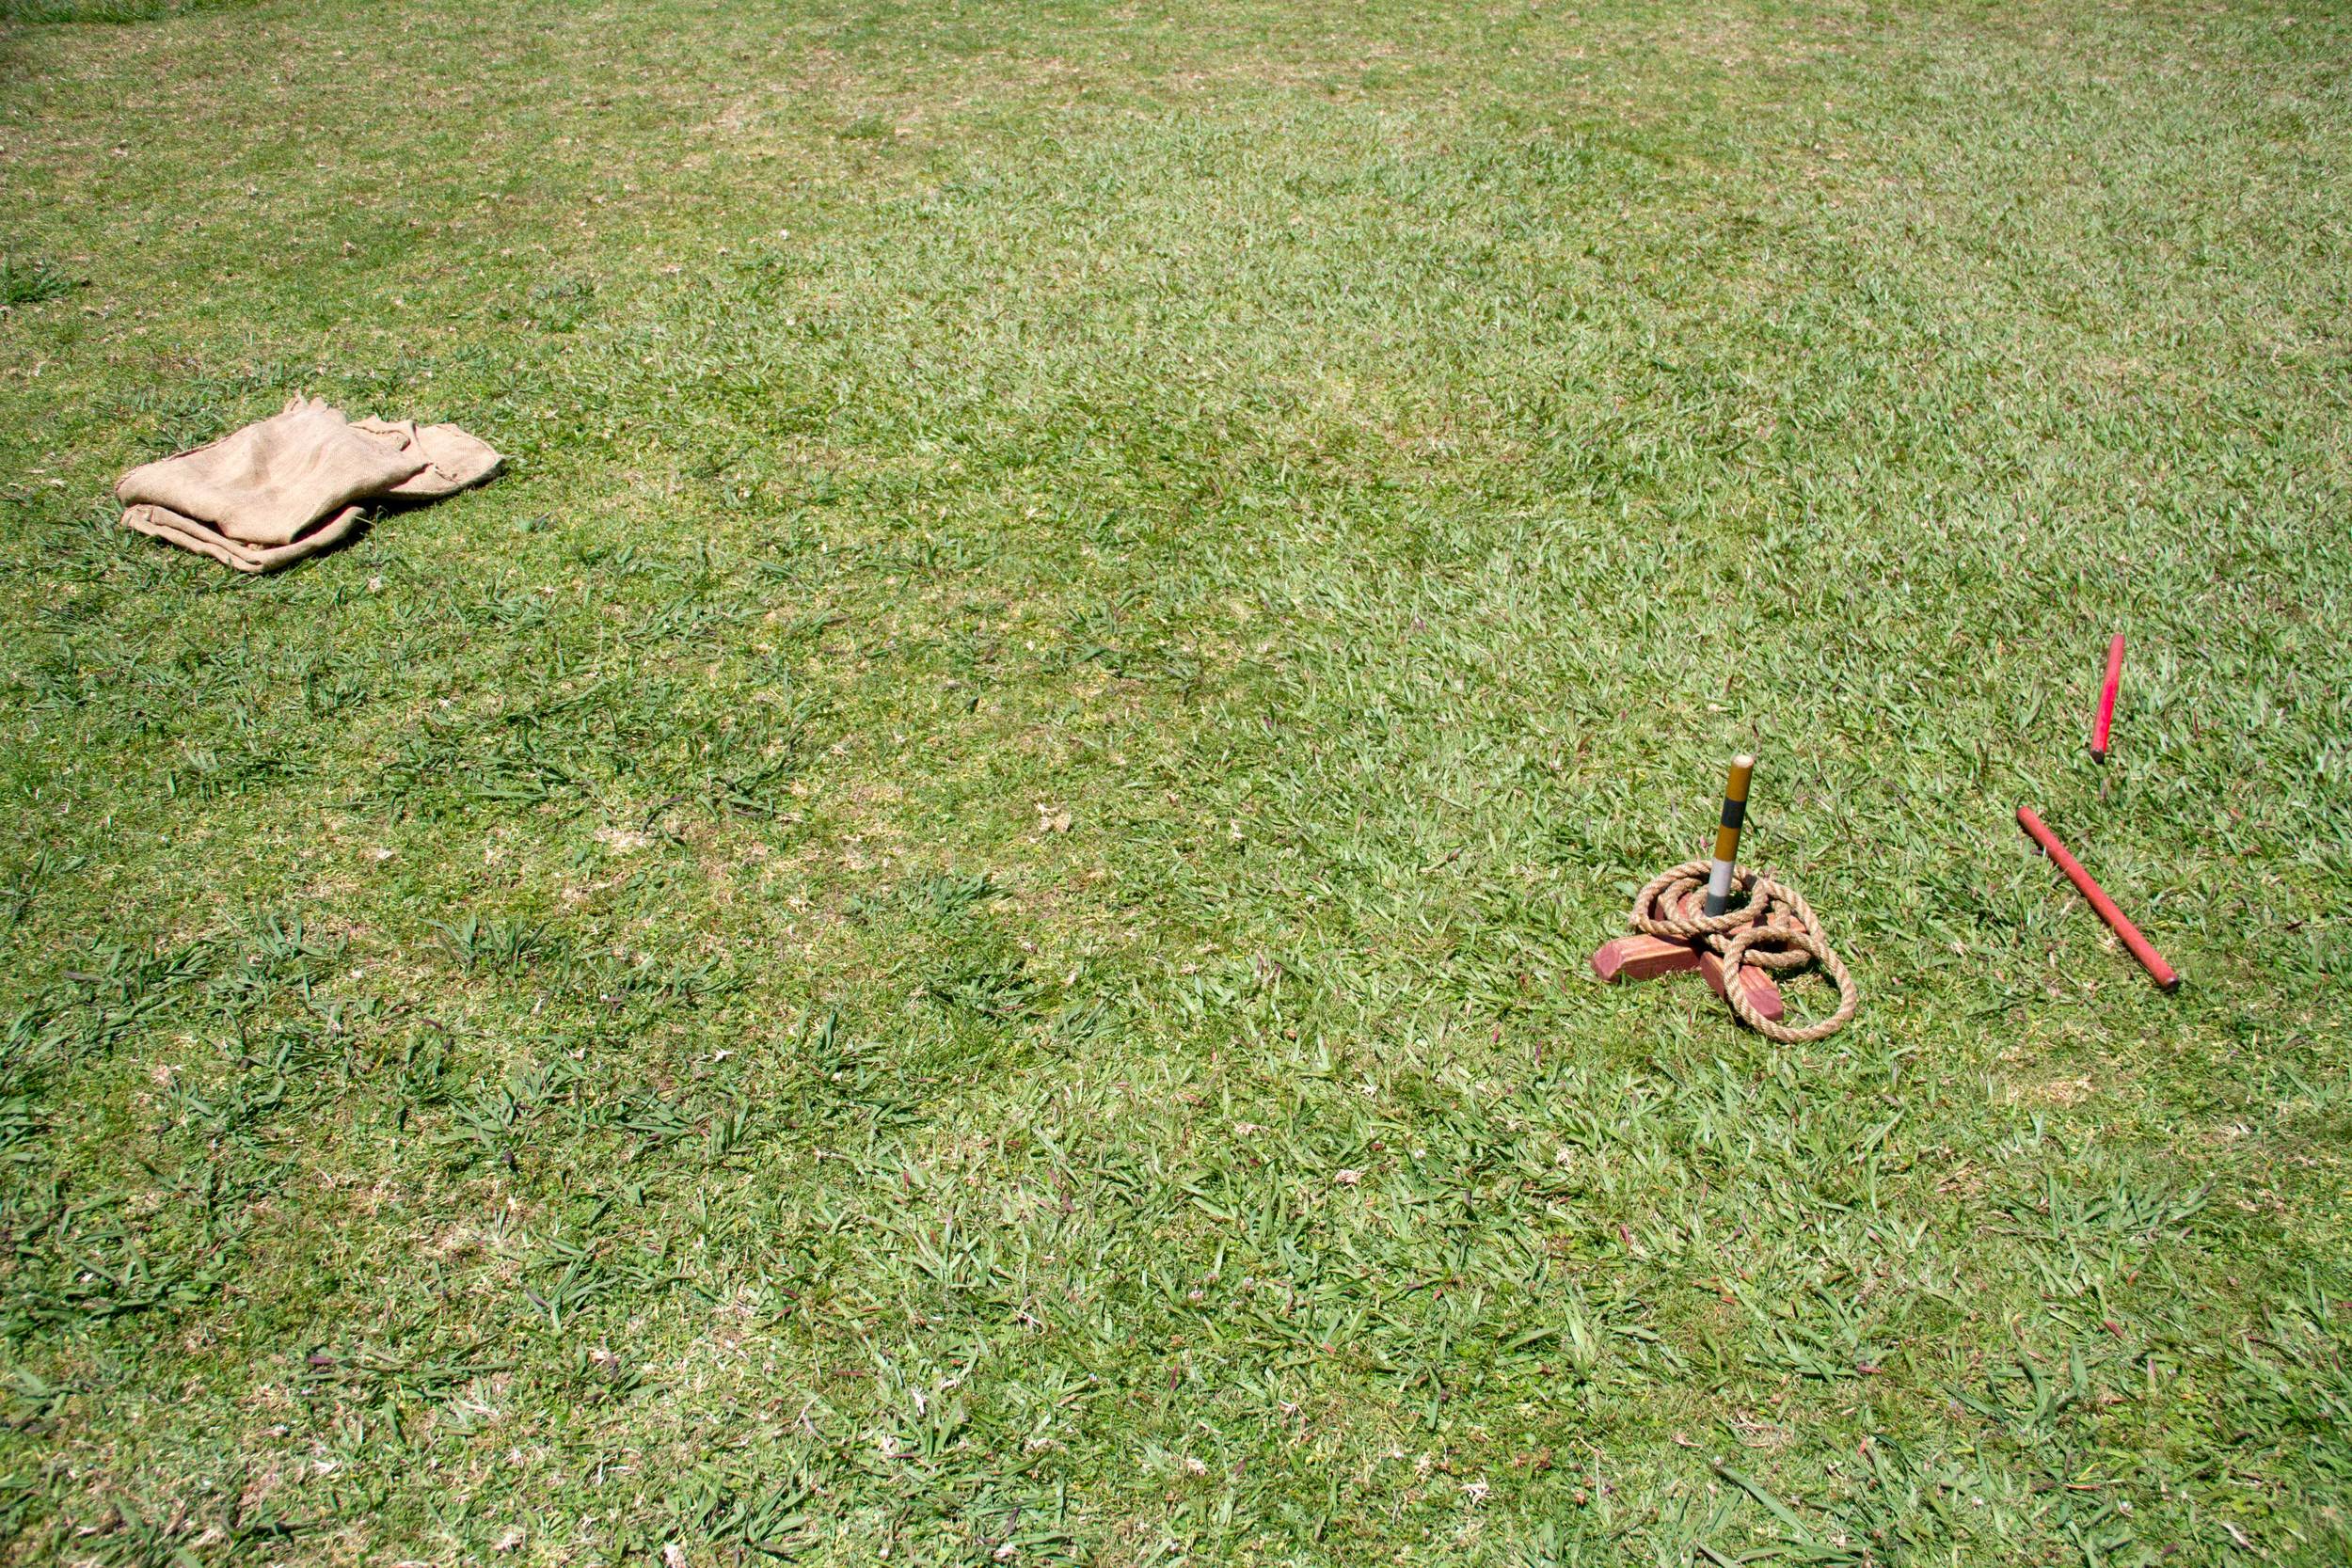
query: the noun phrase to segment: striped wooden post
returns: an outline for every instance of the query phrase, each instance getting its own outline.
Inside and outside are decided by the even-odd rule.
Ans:
[[[1711,870],[1703,908],[1704,914],[1711,918],[1727,912],[1744,813],[1756,760],[1754,756],[1743,752],[1733,759],[1724,792]]]

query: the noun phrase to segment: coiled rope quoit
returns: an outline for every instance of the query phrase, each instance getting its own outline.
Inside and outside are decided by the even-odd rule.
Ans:
[[[1817,1041],[1835,1034],[1854,1017],[1859,1005],[1858,986],[1828,941],[1814,909],[1793,886],[1741,867],[1732,872],[1732,890],[1745,895],[1746,903],[1718,915],[1666,913],[1700,910],[1713,862],[1695,858],[1659,874],[1637,894],[1629,915],[1632,928],[1647,935],[1692,942],[1716,954],[1724,968],[1725,998],[1740,1021],[1767,1037],[1787,1045]],[[1840,1000],[1829,1017],[1798,1028],[1762,1018],[1737,979],[1743,963],[1780,974],[1815,964],[1836,985]]]

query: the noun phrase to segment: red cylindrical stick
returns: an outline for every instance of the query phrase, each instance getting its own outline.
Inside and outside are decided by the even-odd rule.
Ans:
[[[2178,990],[2180,977],[2074,857],[2032,811],[2021,805],[2017,810],[2017,821],[2062,870],[2149,973],[2159,989],[2169,993]]]
[[[2104,683],[2096,717],[2090,750],[2094,760],[2104,763],[2109,748],[2109,734],[2118,693],[2125,643],[2124,634],[2119,633],[2113,637],[2109,649]]]

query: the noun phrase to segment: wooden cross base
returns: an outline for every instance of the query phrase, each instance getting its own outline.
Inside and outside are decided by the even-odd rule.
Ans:
[[[1595,972],[1604,982],[1639,981],[1696,969],[1718,997],[1725,996],[1725,974],[1719,956],[1690,941],[1640,934],[1614,939],[1595,951],[1590,961]],[[1766,972],[1752,965],[1742,965],[1738,980],[1757,1015],[1773,1022],[1785,1015],[1781,992]],[[1686,900],[1682,918],[1690,918],[1690,901]]]

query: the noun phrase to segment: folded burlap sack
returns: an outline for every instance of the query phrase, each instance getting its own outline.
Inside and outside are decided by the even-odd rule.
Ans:
[[[280,546],[260,546],[242,544],[192,518],[154,504],[128,506],[120,517],[124,527],[209,556],[241,571],[257,573],[277,568],[339,542],[353,531],[364,513],[358,505],[348,506],[316,530]]]
[[[430,460],[397,438],[352,428],[340,411],[323,402],[294,399],[279,415],[241,429],[220,440],[136,467],[119,480],[115,492],[124,504],[153,504],[206,524],[231,539],[251,545],[282,546],[354,501],[382,494],[424,470]]]
[[[485,442],[451,423],[419,426],[414,420],[388,421],[371,418],[353,421],[353,429],[401,439],[406,451],[425,458],[427,467],[386,493],[405,499],[440,499],[489,478],[502,463],[502,456]]]
[[[488,478],[503,461],[496,451],[453,424],[428,425],[370,419],[353,422],[324,402],[294,398],[280,414],[215,442],[136,467],[117,483],[117,495],[125,504],[123,525],[252,573],[272,569],[332,545],[350,533],[361,516],[358,502],[381,498],[413,501],[437,499]]]

